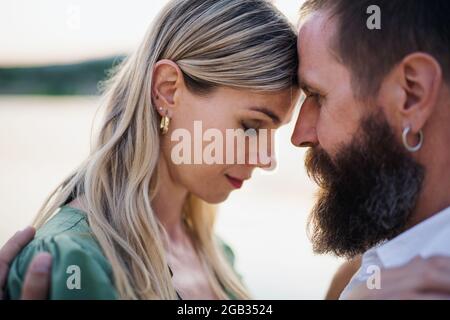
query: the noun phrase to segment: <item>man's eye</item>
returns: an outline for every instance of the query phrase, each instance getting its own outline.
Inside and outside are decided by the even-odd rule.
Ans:
[[[306,94],[306,99],[311,98],[315,100],[319,105],[321,105],[323,100],[322,98],[323,98],[320,94],[314,93],[310,93]]]

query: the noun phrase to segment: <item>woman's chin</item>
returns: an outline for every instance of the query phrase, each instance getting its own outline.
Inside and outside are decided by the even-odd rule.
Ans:
[[[226,191],[226,192],[214,194],[215,195],[208,195],[204,197],[200,197],[201,199],[210,204],[219,204],[225,201],[229,196],[231,192],[230,191]]]

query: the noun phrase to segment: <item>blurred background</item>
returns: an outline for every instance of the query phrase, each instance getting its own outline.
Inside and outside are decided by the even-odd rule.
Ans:
[[[89,152],[92,123],[98,116],[98,82],[104,79],[108,70],[136,47],[151,22],[166,0],[95,0],[0,0],[0,204],[0,246],[14,233],[29,224],[48,193],[85,158]],[[237,256],[237,267],[255,298],[264,299],[323,299],[334,272],[341,261],[333,257],[314,255],[306,233],[307,216],[314,202],[315,186],[307,177],[303,168],[304,150],[294,148],[289,142],[294,122],[279,130],[277,138],[278,168],[272,173],[255,172],[254,178],[238,192],[234,192],[220,208],[217,231],[234,249]],[[275,5],[295,24],[302,0],[274,0]]]

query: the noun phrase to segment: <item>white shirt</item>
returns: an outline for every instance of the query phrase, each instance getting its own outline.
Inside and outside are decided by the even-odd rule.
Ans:
[[[417,256],[426,258],[437,255],[444,256],[450,256],[450,206],[442,211],[425,220],[391,240],[370,249],[363,254],[361,267],[351,280],[342,293],[339,299],[345,299],[351,290],[357,285],[364,283],[370,278],[370,284],[375,285],[374,278],[377,268],[391,268],[400,266],[406,264],[411,260]],[[381,289],[383,285],[382,279],[380,279]]]

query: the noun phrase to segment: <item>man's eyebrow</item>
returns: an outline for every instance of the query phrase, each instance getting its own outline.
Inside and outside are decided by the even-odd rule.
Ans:
[[[315,92],[319,93],[323,91],[319,89],[318,86],[314,85],[304,74],[300,74],[299,77],[299,87],[304,91]]]
[[[263,113],[264,114],[272,119],[273,123],[277,125],[281,123],[280,117],[266,107],[253,107],[249,109],[251,110]]]

